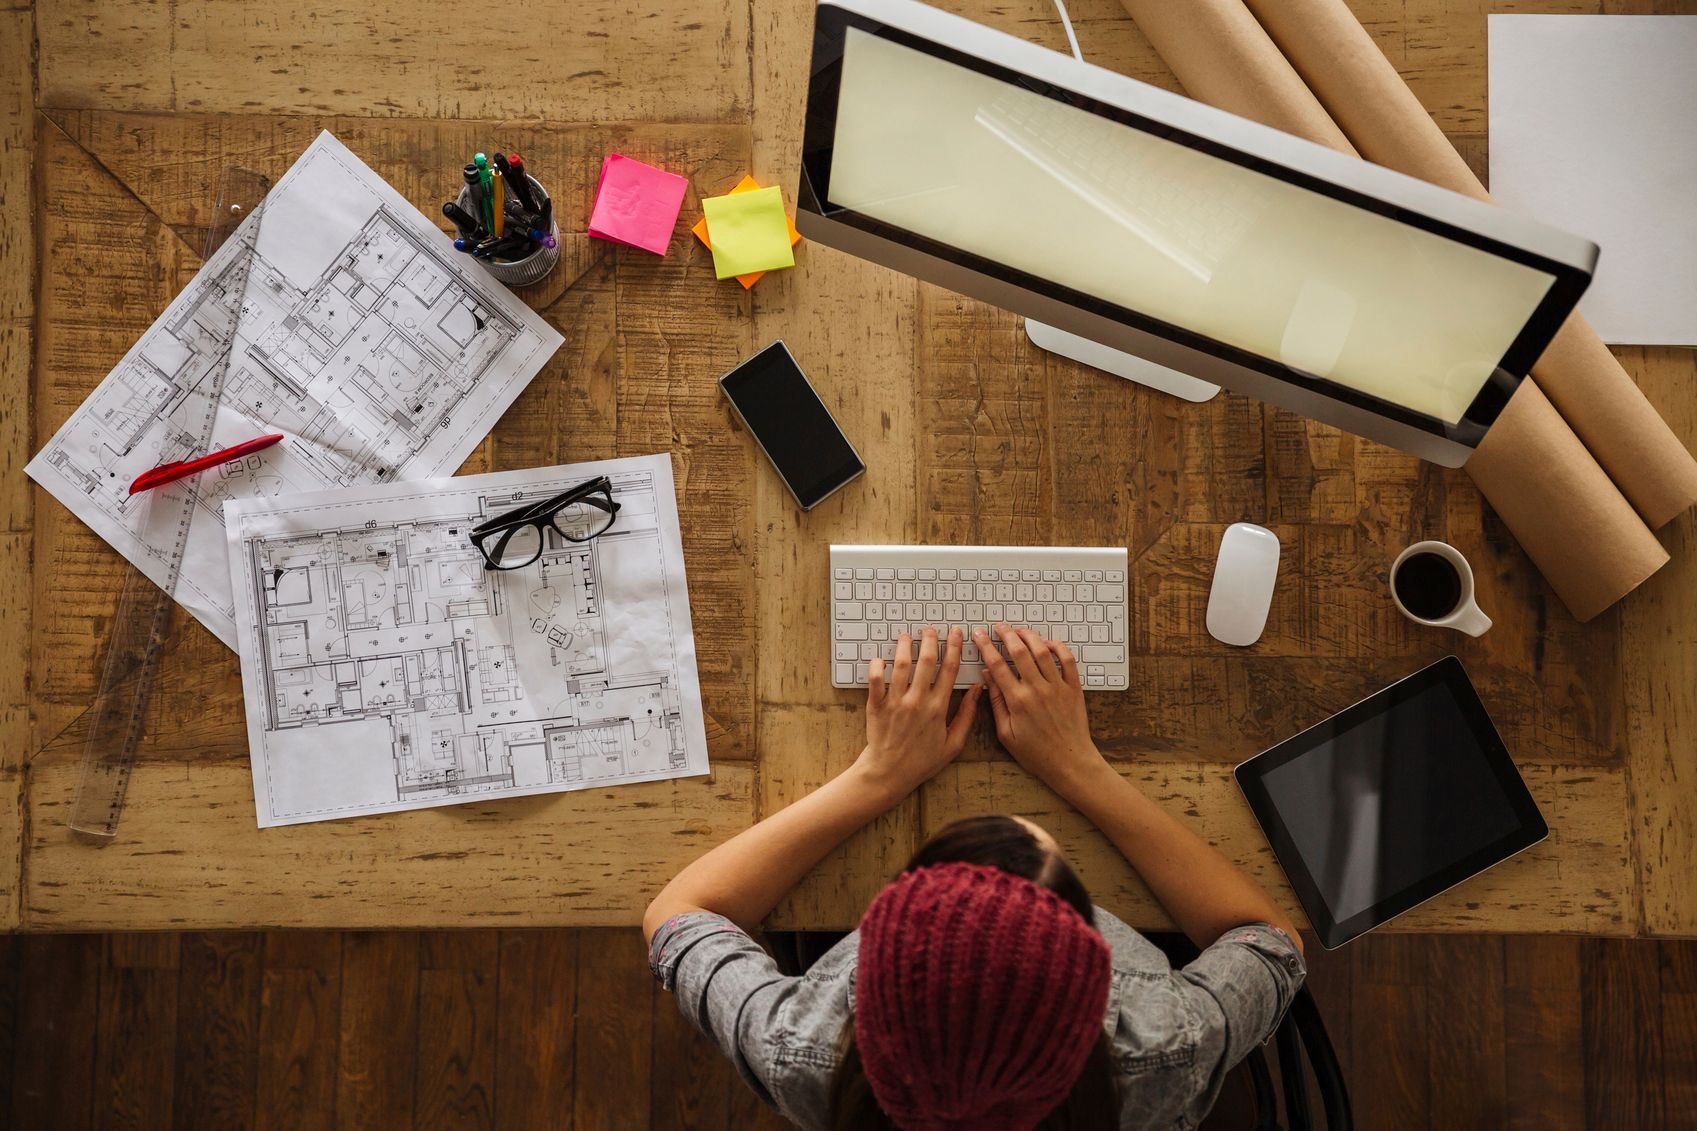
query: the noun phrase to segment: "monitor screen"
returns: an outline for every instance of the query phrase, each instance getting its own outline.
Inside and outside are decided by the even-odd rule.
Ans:
[[[1549,294],[1556,275],[1176,141],[1172,129],[1138,127],[850,25],[844,41],[824,201],[830,205],[1214,342],[1364,397],[1451,426],[1462,419]]]

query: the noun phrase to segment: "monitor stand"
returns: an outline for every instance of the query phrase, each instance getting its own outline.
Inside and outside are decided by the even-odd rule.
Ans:
[[[1219,393],[1220,387],[1175,370],[1109,347],[1092,340],[1028,318],[1025,322],[1026,332],[1031,341],[1040,348],[1131,381],[1192,402],[1205,402]]]

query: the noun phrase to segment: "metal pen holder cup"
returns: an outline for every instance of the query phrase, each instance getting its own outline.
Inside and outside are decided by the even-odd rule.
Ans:
[[[517,260],[507,261],[485,258],[477,260],[493,277],[504,284],[514,287],[530,285],[546,277],[559,263],[558,230],[557,217],[550,216],[550,234],[553,238],[554,246],[540,245],[529,255]],[[526,178],[531,192],[540,205],[550,199],[544,187],[536,179],[527,173]],[[469,188],[462,187],[458,200],[459,207],[472,215],[476,215]]]

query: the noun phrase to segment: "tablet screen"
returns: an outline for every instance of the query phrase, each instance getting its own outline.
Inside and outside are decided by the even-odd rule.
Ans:
[[[1541,839],[1548,831],[1460,664],[1454,657],[1438,662],[1240,766],[1237,777],[1324,945],[1336,946]]]
[[[1346,920],[1506,836],[1520,826],[1516,814],[1452,696],[1440,685],[1399,703],[1389,701],[1371,717],[1264,776],[1265,785],[1335,920]]]

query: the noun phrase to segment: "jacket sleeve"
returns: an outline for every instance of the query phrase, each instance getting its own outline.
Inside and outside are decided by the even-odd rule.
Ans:
[[[800,979],[785,977],[757,942],[724,916],[706,912],[691,912],[672,917],[656,931],[649,948],[650,969],[662,986],[673,993],[682,1014],[730,1059],[741,1077],[762,1101],[781,1110],[774,1053],[778,1043],[776,1029],[783,1005],[793,994]]]
[[[1192,1003],[1204,1022],[1197,1062],[1199,1095],[1189,1115],[1197,1123],[1213,1105],[1227,1074],[1257,1045],[1271,1038],[1307,973],[1301,954],[1285,932],[1269,924],[1251,924],[1226,932],[1176,975],[1191,988]]]

